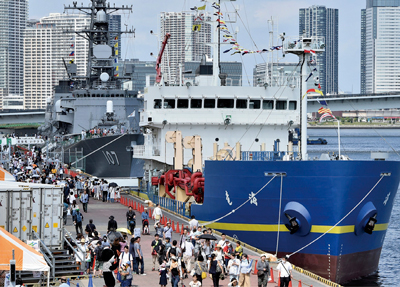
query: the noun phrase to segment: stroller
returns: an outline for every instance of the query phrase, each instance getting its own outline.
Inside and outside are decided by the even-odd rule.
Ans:
[[[149,223],[148,219],[144,219],[143,221],[142,219],[142,234],[145,235],[150,235],[149,228]]]
[[[129,229],[132,234],[134,234],[134,230],[136,225],[136,223],[135,219],[131,220],[129,222]]]

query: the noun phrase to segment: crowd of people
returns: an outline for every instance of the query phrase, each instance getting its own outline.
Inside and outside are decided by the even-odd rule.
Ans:
[[[189,286],[194,287],[202,286],[203,280],[210,276],[215,287],[219,286],[220,280],[228,280],[228,286],[250,286],[250,275],[252,271],[253,261],[244,252],[240,241],[231,242],[223,233],[220,240],[212,240],[213,236],[212,229],[203,229],[193,215],[188,228],[184,228],[178,239],[172,239],[171,224],[161,227],[156,218],[160,219],[163,213],[158,205],[152,215],[154,222],[154,230],[150,231],[155,235],[151,243],[152,272],[159,272],[159,286],[165,286],[170,282],[173,287],[177,287],[179,282],[186,278],[191,278]],[[116,282],[120,282],[122,287],[132,286],[133,275],[145,276],[144,259],[141,241],[141,236],[133,236],[129,239],[127,234],[116,236],[110,241],[110,234],[116,232],[118,224],[114,217],[110,215],[107,227],[107,233],[102,236],[98,233],[92,219],[90,219],[84,230],[86,234],[78,233],[77,240],[80,244],[79,252],[76,256],[78,264],[85,264],[86,274],[92,273],[94,277],[104,277],[106,286],[115,286]],[[267,257],[264,253],[257,264],[258,276],[258,286],[266,287],[270,276],[270,269]],[[277,267],[282,277],[280,286],[288,286],[284,284],[291,277],[291,265],[285,261]],[[127,227],[134,218],[136,222],[136,214],[130,206],[126,213]],[[142,222],[150,219],[147,208],[140,214]],[[106,249],[113,256],[103,256]],[[71,248],[66,245],[67,250]]]

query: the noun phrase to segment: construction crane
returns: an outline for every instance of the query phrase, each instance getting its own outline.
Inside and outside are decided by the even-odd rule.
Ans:
[[[156,73],[157,71],[156,80],[156,84],[160,84],[160,83],[162,79],[161,67],[160,66],[163,54],[169,38],[171,37],[171,34],[167,33],[164,38],[162,45],[157,58],[156,65]]]

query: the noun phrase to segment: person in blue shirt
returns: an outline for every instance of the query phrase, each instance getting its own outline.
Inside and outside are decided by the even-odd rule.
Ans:
[[[82,196],[81,197],[81,201],[83,205],[83,209],[86,214],[87,212],[87,210],[89,198],[87,193],[85,189],[84,192]]]

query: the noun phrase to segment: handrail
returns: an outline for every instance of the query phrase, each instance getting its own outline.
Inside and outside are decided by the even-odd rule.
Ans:
[[[75,244],[78,249],[80,250],[82,255],[85,254],[85,250],[84,252],[81,247],[72,236],[70,232],[68,231],[63,227],[64,235],[66,234],[69,235],[69,236]],[[67,242],[67,243],[71,248],[75,255],[77,255],[81,262],[84,262],[84,258],[81,257],[79,253],[80,252],[77,252],[75,248],[72,246],[68,240],[65,240],[65,236],[63,236],[63,242]],[[81,264],[81,268],[82,270],[82,266],[85,264]]]
[[[32,234],[39,240],[41,249],[43,248],[49,255],[50,258],[47,257],[44,252],[41,252],[44,258],[48,264],[51,268],[52,278],[55,278],[55,259],[52,253],[41,239],[37,233],[33,230],[32,229]],[[50,261],[51,258],[51,263]]]

